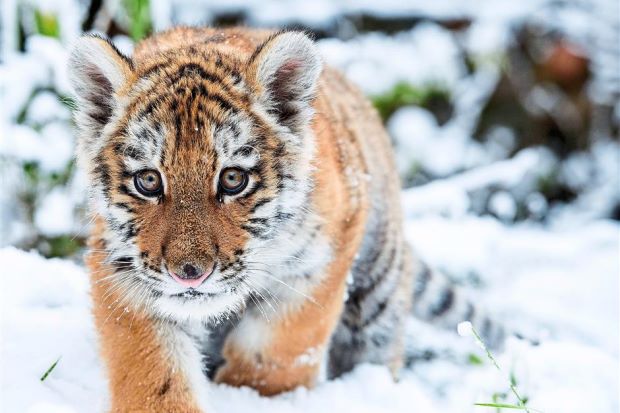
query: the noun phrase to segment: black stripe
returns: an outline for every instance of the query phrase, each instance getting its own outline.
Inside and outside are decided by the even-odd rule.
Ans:
[[[414,299],[417,299],[423,295],[427,287],[428,283],[432,277],[432,274],[428,266],[424,266],[421,273],[418,274],[415,281],[414,295]]]
[[[234,84],[236,84],[243,80],[238,68],[240,62],[233,60],[230,65],[223,57],[220,53],[216,51],[215,54],[216,54],[215,67],[218,69],[223,69],[225,76],[230,75]],[[230,60],[230,55],[226,57]]]
[[[490,339],[491,337],[492,324],[491,320],[487,317],[486,317],[483,322],[481,330],[481,334],[482,338],[486,339]]]
[[[262,181],[265,167],[265,161],[263,160],[258,160],[256,164],[252,167],[247,170],[248,173],[251,173],[258,174]]]
[[[388,302],[389,298],[386,298],[378,304],[376,305],[375,309],[366,319],[362,324],[362,328],[366,328],[367,327],[371,324],[373,323],[384,313],[388,306]]]
[[[389,257],[384,262],[382,266],[377,269],[376,266],[369,274],[373,279],[375,275],[376,276],[381,277],[386,275],[389,270],[393,265],[397,255],[398,251],[398,247],[392,247],[389,253]]]
[[[170,64],[170,60],[166,60],[165,62],[161,62],[154,65],[150,67],[141,73],[140,74],[141,79],[145,79],[149,77],[153,74],[158,74],[156,73],[164,69]]]
[[[134,147],[127,147],[128,151],[124,152],[123,155],[127,157],[131,158],[135,160],[143,160],[147,158],[146,154],[142,151],[140,150],[136,150],[136,148]]]
[[[208,100],[212,101],[216,103],[225,111],[231,112],[234,114],[238,113],[239,111],[235,106],[224,97],[217,93],[209,92],[203,84],[200,84],[193,87],[191,91],[192,98],[194,101],[199,94],[204,98]],[[205,110],[204,114],[208,114]]]
[[[355,302],[359,306],[367,297],[373,293],[378,286],[384,282],[388,282],[385,272],[382,276],[370,278],[370,282],[367,286],[361,287],[356,288],[349,296],[350,300]],[[383,267],[387,268],[392,265],[396,252],[396,248],[393,248],[389,259],[390,263]],[[395,287],[398,284],[394,283]],[[386,295],[389,297],[390,294]]]
[[[91,110],[87,112],[88,116],[100,125],[103,126],[107,123],[111,116],[113,111],[109,98],[104,97],[100,94],[90,93],[88,97],[88,100],[90,103]],[[105,78],[98,78],[101,76],[96,76],[98,77],[97,81],[104,82],[110,83]]]
[[[142,204],[147,202],[146,200],[131,192],[129,190],[125,184],[120,184],[117,188],[119,192],[120,192],[125,195],[129,196],[133,198]]]
[[[372,268],[379,257],[386,248],[382,248],[386,243],[388,233],[386,229],[386,225],[381,225],[378,233],[372,234],[372,237],[375,241],[373,245],[375,246],[371,256],[365,258],[356,264],[356,272],[361,272],[366,273],[372,270]]]
[[[235,156],[240,155],[244,157],[248,157],[254,150],[254,148],[248,145],[244,145],[232,152],[232,156]]]
[[[463,319],[467,321],[471,321],[472,320],[475,313],[475,309],[474,305],[470,302],[468,302],[467,305],[467,309],[464,315],[464,317]]]
[[[263,188],[264,188],[264,183],[263,185],[262,181],[258,181],[251,190],[250,190],[238,198],[240,200],[246,198],[247,198],[253,195],[259,190]]]
[[[266,226],[269,224],[270,220],[269,218],[255,217],[254,218],[250,218],[246,221],[254,225],[259,225]]]
[[[149,101],[145,108],[142,109],[139,113],[138,118],[143,118],[147,117],[153,113],[158,106],[169,96],[167,95],[159,95],[154,99]]]
[[[243,229],[247,232],[256,237],[260,239],[268,239],[265,234],[266,229],[264,228],[258,228],[248,225],[244,224],[240,226]]]
[[[113,260],[111,264],[115,267],[116,271],[123,271],[133,267],[133,258],[129,256],[123,256],[117,258]]]
[[[438,317],[446,313],[450,309],[454,302],[455,295],[452,288],[448,288],[442,291],[441,299],[437,304],[431,311],[431,315],[434,317]]]
[[[153,143],[156,143],[156,136],[154,136],[148,128],[144,127],[142,127],[140,131],[138,133],[138,139],[144,141],[149,141]]]
[[[274,39],[281,34],[286,32],[283,30],[276,32],[272,34],[261,44],[256,48],[250,57],[247,64],[251,64],[259,55],[266,46]]]
[[[110,198],[110,193],[111,177],[109,169],[106,163],[104,162],[102,154],[99,154],[95,159],[96,166],[93,171],[97,176],[98,174],[98,179],[101,183],[103,188],[103,192],[106,199],[109,200]]]
[[[176,111],[175,114],[175,151],[178,151],[179,148],[181,143],[181,119],[180,112]]]
[[[203,67],[196,63],[188,63],[178,68],[176,74],[170,78],[170,83],[173,84],[177,82],[183,78],[187,76],[198,75],[201,79],[209,81],[213,83],[223,83],[223,79],[216,76],[212,73],[208,73]]]
[[[286,153],[286,144],[283,142],[279,142],[274,152],[274,156],[275,158],[279,158],[283,157]]]
[[[294,217],[294,215],[295,214],[278,211],[275,216],[276,220],[277,220],[280,222],[288,221]]]
[[[135,220],[132,219],[125,224],[121,225],[121,229],[125,229],[125,234],[123,240],[126,242],[138,235],[139,231],[140,232],[139,228],[135,224]]]
[[[125,210],[130,213],[134,213],[135,212],[133,208],[132,208],[126,203],[122,202],[119,202],[112,204],[117,207]]]
[[[167,79],[167,84],[173,85],[186,76],[197,75],[203,80],[217,85],[225,90],[229,95],[237,95],[226,83],[225,77],[220,77],[216,74],[211,72],[207,72],[203,67],[196,63],[188,63],[178,69],[176,74]],[[205,88],[202,84],[201,87]]]
[[[254,214],[259,208],[273,201],[273,198],[264,198],[259,200],[254,204],[254,205],[250,211],[250,214]]]

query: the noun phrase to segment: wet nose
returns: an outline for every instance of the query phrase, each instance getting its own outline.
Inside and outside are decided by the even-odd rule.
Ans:
[[[201,270],[201,269],[193,265],[188,263],[183,266],[182,271],[183,278],[190,279],[195,279],[197,278],[205,272]]]
[[[207,277],[213,272],[213,263],[206,268],[197,265],[192,263],[184,263],[178,272],[170,271],[172,278],[180,284],[185,287],[190,288],[195,288],[202,284]]]

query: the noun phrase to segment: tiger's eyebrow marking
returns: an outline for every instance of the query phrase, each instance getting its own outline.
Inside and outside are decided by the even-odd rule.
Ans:
[[[253,153],[255,153],[257,158],[260,159],[260,152],[253,146],[246,144],[244,144],[234,150],[231,156],[233,157],[238,156],[244,157],[248,157]]]

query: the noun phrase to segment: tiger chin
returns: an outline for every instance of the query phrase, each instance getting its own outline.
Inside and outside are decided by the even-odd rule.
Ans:
[[[314,43],[303,33],[246,29],[176,28],[138,42],[131,57],[124,56],[106,39],[89,34],[75,43],[68,66],[77,101],[78,164],[88,177],[90,206],[94,221],[86,264],[90,271],[94,318],[110,388],[110,409],[114,412],[206,412],[208,380],[257,389],[261,394],[272,395],[346,373],[362,362],[387,365],[396,377],[403,362],[403,323],[411,314],[448,323],[477,318],[473,306],[458,300],[454,289],[417,261],[404,240],[399,195],[400,185],[388,137],[377,114],[365,97],[338,72],[324,65]]]

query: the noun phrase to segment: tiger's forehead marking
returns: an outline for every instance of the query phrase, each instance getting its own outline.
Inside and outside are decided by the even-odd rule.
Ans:
[[[234,57],[211,52],[195,53],[190,53],[186,50],[182,49],[163,57],[163,61],[150,65],[146,64],[146,68],[138,71],[137,80],[138,97],[128,109],[131,113],[135,106],[139,106],[142,99],[147,95],[147,99],[151,104],[155,103],[152,98],[159,98],[163,95],[168,96],[189,82],[194,86],[203,87],[202,92],[207,92],[211,94],[213,99],[217,100],[221,99],[230,104],[231,100],[238,104],[249,100],[249,91],[245,86],[242,73],[239,69],[243,63]],[[198,93],[198,89],[193,89],[192,94]],[[146,113],[153,108],[147,106]]]
[[[249,168],[253,167],[260,158],[257,141],[252,141],[252,123],[262,123],[251,109],[251,99],[239,69],[240,63],[235,57],[212,51],[207,52],[190,49],[168,53],[156,63],[138,68],[138,77],[129,96],[124,123],[126,143],[124,152],[127,166],[134,170],[148,163],[155,166],[167,164],[179,156],[178,151],[183,150],[185,156],[193,154],[205,158],[211,158],[210,150],[215,150],[216,157],[224,163]]]

